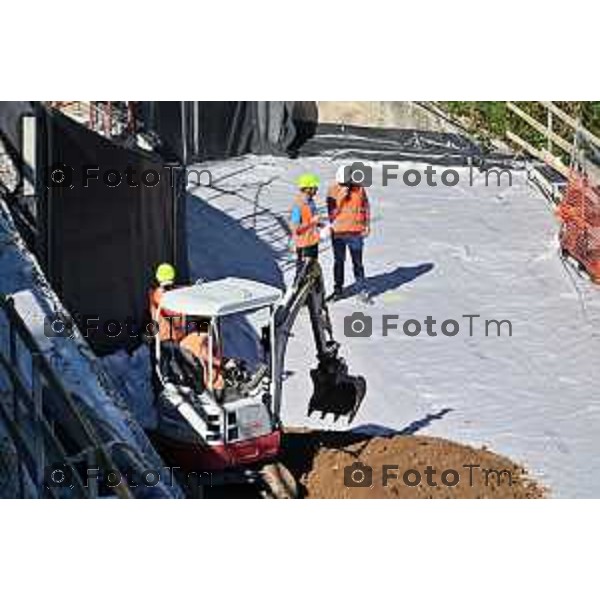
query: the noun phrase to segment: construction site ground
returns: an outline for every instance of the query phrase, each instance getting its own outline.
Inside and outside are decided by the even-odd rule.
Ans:
[[[373,163],[373,184],[369,190],[373,212],[372,234],[366,243],[365,262],[373,304],[365,307],[353,293],[332,307],[333,326],[352,371],[366,376],[369,385],[366,399],[350,430],[354,434],[382,437],[403,434],[393,440],[375,440],[367,446],[369,457],[376,462],[387,452],[405,465],[434,459],[449,468],[472,451],[438,441],[409,436],[416,434],[442,438],[477,448],[484,446],[520,465],[554,497],[592,497],[600,495],[600,482],[591,475],[600,468],[600,408],[595,381],[600,367],[600,340],[597,333],[599,301],[597,289],[566,270],[558,255],[557,223],[552,209],[520,169],[512,172],[512,186],[504,179],[500,187],[477,170],[459,167],[460,182],[454,186],[404,186],[401,175],[409,168],[425,171],[426,164],[403,162],[398,165],[399,180],[382,187],[382,163]],[[342,162],[341,157],[321,155],[296,159],[250,156],[200,166],[211,170],[212,186],[191,186],[188,198],[189,248],[193,279],[235,275],[281,286],[294,276],[294,256],[290,249],[287,223],[297,175],[307,171],[318,173],[325,188]],[[309,370],[315,363],[308,318],[301,320],[289,345],[282,416],[287,427],[345,431],[348,424],[305,415],[311,388]],[[352,452],[321,450],[313,457],[318,474],[304,476],[309,496],[352,493],[337,486],[337,493],[322,477],[322,471],[340,471],[353,456]],[[359,310],[372,318],[372,337],[345,337],[343,320]],[[402,323],[411,318],[423,322],[428,315],[437,321],[437,336],[403,334]],[[328,241],[320,249],[328,290],[332,287],[332,252]],[[439,325],[448,318],[459,321],[460,332],[452,337],[441,334]],[[383,314],[398,315],[398,330],[382,335]],[[485,332],[485,320],[511,320],[512,337],[504,325],[498,338],[495,326]],[[428,494],[432,490],[397,490],[398,494]],[[479,315],[470,336],[468,315]],[[518,494],[539,494],[526,484]],[[352,283],[351,267],[347,264],[347,283]],[[485,453],[480,459],[503,461]],[[445,489],[434,494],[460,493]],[[318,203],[324,207],[323,189]]]

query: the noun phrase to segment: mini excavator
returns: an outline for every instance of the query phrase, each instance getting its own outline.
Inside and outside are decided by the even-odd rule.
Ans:
[[[308,414],[332,415],[334,419],[345,418],[352,423],[366,394],[366,380],[350,374],[346,362],[339,354],[340,346],[333,336],[321,268],[317,260],[308,260],[286,292],[260,282],[232,277],[175,288],[164,293],[159,308],[159,317],[176,322],[178,330],[186,332],[192,329],[203,332],[206,351],[204,356],[192,353],[186,346],[183,335],[175,335],[168,341],[155,338],[153,344],[155,377],[158,384],[158,427],[153,436],[162,454],[173,464],[188,472],[205,471],[211,473],[211,481],[235,482],[234,472],[248,480],[260,480],[268,497],[295,497],[297,487],[290,473],[277,460],[281,444],[282,425],[281,416],[285,359],[289,339],[302,309],[307,308],[316,351],[316,365],[310,372],[313,388],[308,404]],[[257,318],[261,314],[264,324],[257,326],[258,362],[252,368],[241,358],[223,355],[223,327],[237,319]]]

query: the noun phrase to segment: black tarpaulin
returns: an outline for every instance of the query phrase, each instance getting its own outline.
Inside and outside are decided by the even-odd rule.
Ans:
[[[317,118],[317,111],[315,102],[265,101],[223,101],[215,102],[186,101],[182,102],[140,102],[140,115],[146,130],[157,134],[161,144],[161,154],[186,162],[220,159],[247,153],[266,154],[286,154],[294,151],[313,133]]]
[[[125,324],[130,323],[129,330],[135,332],[144,321],[147,309],[147,294],[157,263],[174,262],[183,274],[185,267],[185,227],[181,226],[184,209],[184,194],[179,192],[183,177],[172,180],[161,157],[139,150],[131,150],[104,138],[55,111],[45,111],[40,139],[46,139],[44,165],[50,165],[44,176],[48,184],[51,171],[59,164],[66,165],[67,180],[62,186],[50,185],[43,195],[44,228],[41,255],[51,282],[66,306],[74,315],[81,329],[85,330],[85,317],[98,317],[99,321],[88,322],[99,329],[90,333],[89,342],[100,355],[121,348],[132,348],[139,341],[125,330]],[[122,184],[110,188],[102,179],[110,169],[122,174]],[[153,188],[140,183],[142,173],[152,171],[160,175],[159,183]],[[99,168],[89,173],[99,176],[84,188],[84,169],[90,166]],[[130,168],[130,181],[139,183],[136,188],[127,184],[125,173]],[[118,326],[122,329],[120,336],[114,334]],[[109,321],[117,322],[113,327],[109,330]]]

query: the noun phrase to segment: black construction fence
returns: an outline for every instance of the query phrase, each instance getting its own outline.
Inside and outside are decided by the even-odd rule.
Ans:
[[[158,154],[144,151],[124,142],[107,139],[61,113],[42,104],[37,104],[32,108],[36,118],[36,208],[28,240],[54,289],[81,329],[87,331],[90,345],[100,356],[122,348],[132,350],[141,342],[138,333],[148,318],[147,296],[156,266],[162,262],[175,263],[182,278],[187,274],[185,211],[185,171],[179,163],[167,161]],[[15,107],[1,106],[9,103],[0,103],[0,111],[5,117],[3,124],[9,133],[18,131],[13,119],[19,114]],[[11,142],[11,153],[19,154],[19,135],[3,136],[4,145]],[[7,197],[14,214],[22,214],[17,192]],[[6,116],[8,111],[13,116],[12,121]]]
[[[130,333],[141,331],[147,316],[147,296],[156,266],[164,261],[177,265],[181,276],[185,275],[186,263],[184,171],[178,163],[167,163],[158,155],[124,146],[120,143],[106,139],[58,112],[45,110],[40,121],[40,135],[48,143],[42,146],[39,164],[46,165],[40,197],[43,218],[38,251],[53,286],[82,329],[89,329],[91,346],[101,354],[123,347],[132,349],[140,340]]]

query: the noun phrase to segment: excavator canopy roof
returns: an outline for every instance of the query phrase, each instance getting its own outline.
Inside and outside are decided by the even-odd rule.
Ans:
[[[253,311],[274,304],[280,300],[282,293],[279,289],[269,285],[254,281],[240,278],[229,277],[220,280],[198,283],[191,286],[181,287],[165,292],[161,301],[161,308],[174,313],[193,316],[217,317],[237,313]]]

